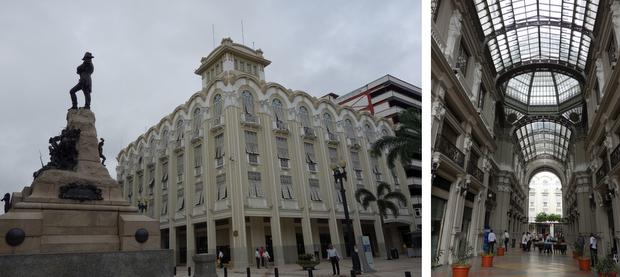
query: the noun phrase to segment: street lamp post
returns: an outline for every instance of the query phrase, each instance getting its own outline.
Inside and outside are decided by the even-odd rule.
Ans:
[[[349,214],[345,188],[343,183],[343,179],[345,180],[347,179],[345,167],[345,163],[341,163],[341,164],[333,169],[333,175],[335,180],[340,186],[340,191],[343,203],[343,207],[345,216],[345,222],[347,226],[347,243],[349,247],[351,255],[352,261],[353,269],[357,274],[361,273],[361,268],[359,258],[357,253],[354,249],[355,243],[354,244],[353,230],[352,223]]]

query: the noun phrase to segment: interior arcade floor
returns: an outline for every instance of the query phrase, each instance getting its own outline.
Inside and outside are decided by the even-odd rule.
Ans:
[[[548,255],[540,254],[536,251],[528,252],[523,252],[519,250],[513,250],[505,256],[495,256],[493,262],[493,267],[489,268],[482,268],[479,256],[471,260],[472,268],[470,269],[469,276],[518,276],[523,277],[525,276],[538,277],[542,276],[547,277],[582,276],[595,276],[595,272],[591,271],[580,271],[578,265],[577,260],[573,259],[569,252],[567,255]],[[442,266],[434,271],[432,277],[446,277],[451,276],[451,266]]]

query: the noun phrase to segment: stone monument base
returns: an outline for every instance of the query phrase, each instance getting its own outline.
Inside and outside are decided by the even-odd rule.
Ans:
[[[81,253],[39,254],[0,256],[0,275],[15,277],[48,277],[52,276],[75,277],[158,277],[162,276],[169,277],[173,276],[174,272],[173,250],[150,250],[146,251],[124,251]]]

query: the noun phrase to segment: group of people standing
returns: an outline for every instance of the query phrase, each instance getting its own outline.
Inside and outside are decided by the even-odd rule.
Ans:
[[[266,268],[267,267],[266,265],[270,260],[271,258],[268,251],[263,247],[259,247],[261,248],[256,248],[255,252],[256,264],[256,265],[259,270],[261,265]]]
[[[487,253],[494,253],[495,244],[497,243],[497,236],[493,231],[491,228],[490,231],[487,236],[487,240],[489,245]],[[506,229],[503,235],[503,242],[505,250],[507,253],[510,236]]]

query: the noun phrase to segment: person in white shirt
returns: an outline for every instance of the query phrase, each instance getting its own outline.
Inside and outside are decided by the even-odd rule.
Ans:
[[[596,265],[598,261],[597,256],[597,239],[593,233],[592,232],[589,241],[591,256],[591,264],[592,266]]]
[[[262,258],[258,248],[256,248],[255,252],[255,256],[257,269],[260,269],[260,265]]]
[[[508,230],[505,230],[504,235],[504,246],[506,253],[507,251],[510,237],[508,232],[506,231]]]
[[[489,250],[489,253],[494,253],[494,247],[497,239],[495,234],[491,228],[489,235],[488,233]]]
[[[223,261],[224,255],[222,251],[223,250],[219,250],[218,257],[220,268],[223,268]]]
[[[523,232],[521,242],[523,252],[524,251],[526,251],[527,244],[528,238],[525,232]]]
[[[329,244],[327,250],[327,257],[330,261],[332,265],[333,273],[333,275],[340,275],[339,263],[340,257],[340,256],[337,251],[333,246],[332,244]]]

